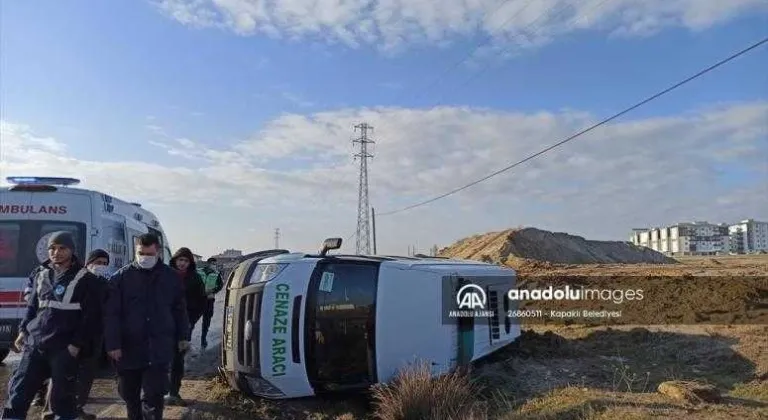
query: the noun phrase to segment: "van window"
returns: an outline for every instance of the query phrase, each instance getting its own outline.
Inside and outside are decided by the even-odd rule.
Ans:
[[[27,277],[33,269],[38,266],[48,258],[47,243],[48,239],[53,232],[64,230],[72,233],[76,248],[75,255],[82,260],[86,257],[86,227],[84,223],[28,220],[20,221],[0,221],[0,277]]]

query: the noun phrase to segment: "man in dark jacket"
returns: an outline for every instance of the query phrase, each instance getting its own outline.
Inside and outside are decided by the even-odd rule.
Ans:
[[[25,418],[33,397],[47,377],[51,378],[50,404],[54,415],[62,419],[72,419],[77,418],[75,384],[79,357],[88,351],[89,338],[94,334],[95,319],[98,315],[99,300],[94,294],[98,280],[78,260],[75,254],[76,245],[70,232],[60,231],[52,234],[48,243],[49,262],[37,272],[25,315],[21,322],[19,335],[14,344],[14,351],[23,351],[22,358],[9,383],[9,395],[1,418]]]
[[[92,386],[103,348],[103,338],[102,307],[106,293],[107,271],[109,267],[110,255],[104,249],[96,249],[89,254],[85,264],[86,269],[99,278],[98,289],[95,293],[99,298],[101,303],[94,325],[94,334],[89,345],[85,347],[86,351],[81,351],[82,356],[79,360],[76,395],[77,403],[77,410],[80,420],[95,420],[96,416],[84,411]],[[43,420],[52,420],[56,417],[50,409],[50,386],[44,407]]]
[[[100,303],[97,316],[95,316],[94,331],[90,344],[85,347],[79,358],[76,395],[78,417],[83,420],[95,420],[96,416],[84,411],[92,386],[103,348],[103,306],[106,293],[107,271],[109,267],[110,255],[104,249],[96,249],[89,254],[85,264],[86,269],[93,274],[100,280],[97,284],[97,289],[94,294],[99,298]],[[43,420],[54,420],[55,416],[50,407],[50,388],[49,386],[44,408]]]
[[[189,346],[189,325],[183,288],[173,270],[159,260],[158,254],[162,251],[158,237],[152,233],[140,236],[136,246],[135,261],[119,270],[110,278],[104,320],[106,349],[110,357],[115,360],[118,378],[118,391],[127,405],[128,420],[162,420],[164,404],[163,396],[168,390],[169,367],[177,350],[186,350]]]
[[[216,295],[223,287],[223,282],[222,277],[216,267],[216,259],[212,257],[207,260],[205,265],[198,270],[204,283],[207,296],[205,309],[202,316],[201,347],[203,349],[207,348],[207,336],[214,311]]]
[[[189,248],[181,247],[173,256],[170,261],[170,266],[177,272],[177,281],[184,287],[187,306],[187,312],[190,326],[186,340],[191,341],[192,331],[196,323],[202,316],[206,306],[207,300],[204,283],[197,270],[193,254]],[[179,349],[174,356],[170,379],[170,390],[164,401],[169,405],[186,405],[179,393],[184,373],[186,349]]]

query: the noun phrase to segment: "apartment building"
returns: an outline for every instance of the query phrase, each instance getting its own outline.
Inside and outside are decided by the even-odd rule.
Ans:
[[[768,222],[760,222],[750,218],[729,226],[729,249],[731,253],[742,254],[761,252],[768,252]]]
[[[242,250],[228,249],[221,253],[213,256],[217,261],[217,265],[222,272],[227,272],[238,263],[239,263],[243,255]]]
[[[665,227],[643,228],[634,228],[630,240],[633,244],[650,248],[668,255],[715,255],[729,252],[730,248],[729,226],[725,224],[714,224],[705,221],[683,222]]]

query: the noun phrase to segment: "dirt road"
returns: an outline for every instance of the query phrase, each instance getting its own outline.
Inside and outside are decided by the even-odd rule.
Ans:
[[[215,374],[219,359],[219,350],[222,334],[221,328],[222,324],[224,293],[220,293],[217,297],[214,315],[208,335],[208,349],[202,353],[200,346],[201,320],[197,324],[193,333],[192,348],[187,357],[187,374],[182,386],[181,396],[192,405],[198,400],[203,400],[202,396],[205,392],[210,375]],[[106,369],[100,374],[93,387],[89,403],[86,407],[86,411],[97,415],[99,419],[126,419],[125,407],[117,392],[114,370]],[[16,367],[20,359],[19,355],[11,354],[6,360],[5,365],[0,366],[0,401],[3,405],[7,397],[7,386],[9,377]],[[181,418],[188,408],[176,407],[166,407],[164,418],[171,420]],[[29,418],[34,419],[39,415],[39,409],[34,407],[30,410]]]

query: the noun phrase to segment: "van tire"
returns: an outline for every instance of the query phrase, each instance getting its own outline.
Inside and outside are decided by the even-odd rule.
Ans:
[[[0,365],[8,355],[10,351],[10,349],[0,349]]]

